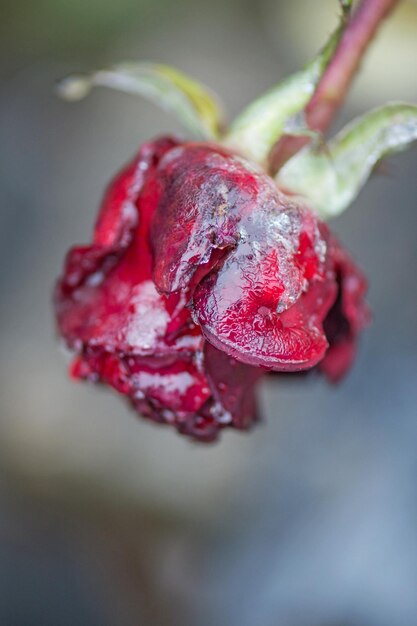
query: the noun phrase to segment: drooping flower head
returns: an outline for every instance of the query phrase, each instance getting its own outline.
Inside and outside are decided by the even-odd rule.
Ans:
[[[97,221],[91,245],[71,249],[55,293],[59,331],[76,354],[72,367],[73,377],[106,383],[128,397],[139,413],[161,423],[171,423],[181,432],[202,440],[213,440],[224,426],[248,428],[256,418],[254,384],[267,370],[294,371],[311,367],[323,358],[329,345],[324,330],[327,315],[337,300],[341,276],[325,225],[306,207],[284,195],[268,176],[223,148],[205,143],[181,143],[169,137],[144,145],[135,160],[120,173],[107,190]]]
[[[333,383],[341,379],[353,362],[359,335],[370,319],[364,299],[367,286],[364,276],[324,221],[344,211],[362,187],[377,162],[388,152],[406,147],[417,135],[417,107],[400,103],[387,105],[358,118],[327,142],[322,136],[336,108],[326,97],[329,89],[340,85],[334,62],[351,64],[358,20],[349,22],[350,0],[343,0],[341,24],[317,57],[302,70],[250,104],[227,129],[219,105],[204,87],[170,67],[152,64],[123,64],[98,72],[65,80],[59,88],[68,99],[81,98],[96,84],[144,94],[174,112],[200,140],[192,141],[163,137],[143,145],[132,162],[113,181],[105,194],[90,244],[71,249],[55,291],[55,305],[59,332],[75,356],[70,370],[75,378],[104,383],[127,397],[138,413],[201,441],[213,441],[224,427],[248,429],[257,418],[255,391],[257,381],[268,372],[322,371]],[[372,35],[377,17],[373,13],[365,26]],[[345,29],[351,28],[349,38],[343,39]]]

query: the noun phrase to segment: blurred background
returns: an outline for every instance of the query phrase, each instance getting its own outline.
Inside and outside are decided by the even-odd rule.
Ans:
[[[112,392],[70,382],[65,374],[67,359],[55,336],[50,294],[67,248],[75,242],[87,242],[104,185],[146,138],[180,130],[173,121],[146,102],[100,89],[78,105],[60,102],[53,94],[54,80],[69,73],[127,59],[157,60],[177,66],[219,91],[231,116],[258,93],[296,69],[313,54],[336,23],[337,0],[175,0],[0,0],[0,221],[0,362],[0,624],[6,626],[157,626],[161,625],[202,626],[415,626],[417,622],[417,194],[417,149],[391,159],[334,227],[368,274],[374,322],[363,338],[356,364],[348,378],[336,389],[315,378],[271,378],[260,391],[264,422],[248,436],[227,431],[219,444],[206,447],[192,444],[169,430],[138,419]],[[375,42],[338,123],[389,99],[417,100],[417,2],[405,0]]]

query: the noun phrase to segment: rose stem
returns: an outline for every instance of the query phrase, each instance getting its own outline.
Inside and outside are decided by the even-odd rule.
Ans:
[[[335,53],[324,73],[312,97],[305,110],[306,123],[310,129],[323,133],[327,131],[344,100],[362,59],[381,23],[395,7],[399,0],[361,0],[345,30]],[[271,170],[276,171],[291,156],[311,140],[309,138],[284,136],[273,149],[271,155]]]

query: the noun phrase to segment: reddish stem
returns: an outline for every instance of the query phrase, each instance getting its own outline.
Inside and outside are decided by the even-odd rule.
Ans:
[[[344,100],[362,59],[381,23],[395,7],[399,0],[361,0],[342,36],[335,54],[325,71],[312,97],[305,110],[306,121],[309,128],[323,133],[327,131]],[[273,149],[271,159],[272,169],[276,171],[285,161],[307,143],[310,139],[302,137],[290,137],[286,136],[281,139]]]
[[[336,113],[342,104],[362,59],[380,24],[383,20],[393,9],[400,0],[362,0],[343,34],[335,55],[329,64],[315,92],[306,109],[307,120],[310,127],[324,133],[329,127]]]

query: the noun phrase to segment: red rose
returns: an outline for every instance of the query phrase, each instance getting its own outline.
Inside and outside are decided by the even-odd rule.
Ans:
[[[59,331],[77,355],[71,370],[75,377],[107,383],[129,397],[138,412],[159,422],[172,423],[179,431],[202,440],[213,440],[224,425],[247,429],[255,418],[254,384],[265,370],[298,371],[318,364],[331,379],[337,379],[345,371],[353,354],[356,336],[366,322],[367,312],[363,303],[364,279],[321,221],[308,208],[279,191],[272,179],[220,146],[204,143],[181,143],[168,137],[143,146],[135,160],[112,182],[102,203],[91,246],[72,248],[55,294]]]

